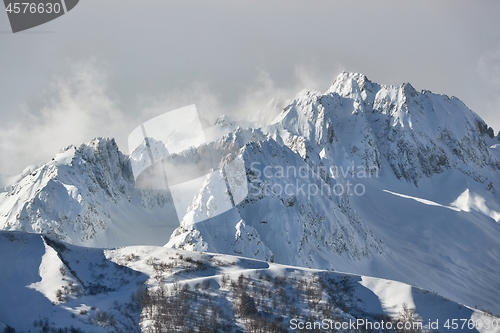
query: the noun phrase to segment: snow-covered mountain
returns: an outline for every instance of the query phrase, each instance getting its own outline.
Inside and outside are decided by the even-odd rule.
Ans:
[[[97,139],[89,144],[65,149],[45,165],[27,170],[22,176],[4,181],[4,190],[0,194],[0,225],[2,229],[43,233],[73,244],[89,246],[110,246],[144,244],[162,244],[175,249],[229,254],[288,265],[334,270],[400,281],[436,292],[455,301],[500,314],[500,193],[500,148],[498,139],[484,121],[457,99],[424,91],[418,92],[409,84],[389,86],[372,83],[363,74],[342,73],[325,93],[303,91],[269,124],[261,128],[241,128],[228,118],[220,118],[216,125],[226,130],[223,136],[171,156],[178,178],[189,178],[187,170],[212,168],[179,223],[168,189],[142,190],[136,188],[132,170],[134,164],[140,167],[144,151],[140,147],[128,157],[119,152],[113,140]],[[233,188],[247,184],[248,195],[232,209],[226,210],[235,202],[232,195],[220,195],[221,184]],[[212,138],[220,130],[204,136]],[[243,171],[230,165],[244,166]]]
[[[134,186],[134,182],[130,169],[129,159],[120,152],[114,140],[98,138],[87,144],[83,144],[79,147],[70,146],[62,150],[49,162],[41,166],[28,167],[22,174],[5,186],[0,194],[0,225],[2,230],[17,230],[45,234],[75,244],[90,246],[113,246],[137,244],[162,244],[178,223],[177,219],[168,202],[168,195],[157,191],[138,190]]]
[[[194,202],[190,209],[196,213],[186,215],[166,246],[175,248],[237,254],[288,264],[308,267],[327,268],[400,280],[432,290],[466,304],[474,304],[500,313],[499,293],[500,287],[500,199],[497,190],[500,186],[500,163],[495,146],[489,147],[487,143],[494,136],[483,120],[458,100],[426,91],[418,92],[407,83],[400,86],[385,86],[370,82],[363,74],[340,74],[326,93],[303,91],[268,127],[261,129],[268,135],[265,141],[249,141],[240,149],[238,157],[244,161],[250,190],[246,200],[231,211],[200,223],[193,223],[189,217],[204,212],[206,202]],[[209,192],[209,180],[199,193]],[[244,130],[234,134],[244,136]]]

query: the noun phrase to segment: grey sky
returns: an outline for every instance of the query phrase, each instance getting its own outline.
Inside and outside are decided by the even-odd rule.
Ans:
[[[199,108],[213,113],[253,112],[274,97],[288,99],[304,88],[325,91],[335,76],[342,70],[364,73],[373,81],[383,84],[410,82],[416,89],[457,96],[498,132],[500,125],[500,1],[419,1],[413,3],[398,1],[249,1],[81,0],[75,9],[58,19],[22,33],[11,34],[6,13],[0,14],[0,173],[17,173],[29,164],[46,162],[62,147],[89,141],[96,136],[115,136],[122,150],[127,153],[126,139],[129,132],[143,120],[169,110],[195,102]]]

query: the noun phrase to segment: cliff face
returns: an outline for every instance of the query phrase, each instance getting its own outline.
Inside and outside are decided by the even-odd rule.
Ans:
[[[112,246],[143,243],[162,244],[172,228],[168,229],[168,214],[172,211],[166,210],[165,197],[155,192],[135,189],[128,157],[120,152],[114,140],[98,138],[87,144],[83,144],[79,147],[70,146],[62,150],[49,162],[24,174],[18,182],[8,187],[6,192],[0,193],[0,224],[4,230],[19,230],[45,234],[75,244],[90,246]],[[144,226],[158,229],[159,233],[149,231]]]
[[[361,74],[344,73],[339,75],[326,94],[303,92],[288,106],[276,122],[282,133],[303,137],[305,141],[310,143],[308,149],[332,151],[330,157],[338,163],[354,163],[359,165],[380,167],[384,158],[397,177],[418,184],[420,179],[441,173],[446,170],[457,169],[481,181],[485,180],[479,169],[488,166],[498,170],[500,166],[498,161],[492,157],[485,140],[491,130],[482,119],[469,109],[457,98],[434,94],[428,91],[418,92],[408,83],[398,86],[389,86],[373,83]]]

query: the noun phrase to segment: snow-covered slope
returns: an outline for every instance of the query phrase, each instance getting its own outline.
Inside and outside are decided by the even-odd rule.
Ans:
[[[113,329],[117,332],[139,332],[138,321],[140,310],[130,297],[147,280],[147,276],[138,272],[110,262],[105,256],[102,249],[84,248],[53,241],[40,235],[21,232],[4,232],[0,233],[0,268],[2,272],[0,279],[0,322],[13,328],[18,332],[49,332],[49,328],[73,328],[75,332],[109,332]]]
[[[354,325],[359,330],[370,325],[393,325],[414,323],[424,329],[437,329],[444,331],[464,332],[499,333],[500,319],[448,300],[438,295],[398,282],[382,279],[281,265],[240,257],[217,254],[191,252],[151,246],[135,246],[113,249],[84,248],[52,240],[44,236],[19,232],[0,232],[0,295],[0,327],[10,327],[18,332],[155,332],[159,330],[171,332],[202,328],[230,332],[255,332],[257,326],[267,332],[291,332],[321,324],[323,328],[341,325]],[[452,319],[457,319],[458,328],[452,329]],[[467,329],[477,325],[480,329]],[[483,329],[487,325],[496,329]]]
[[[19,230],[46,234],[71,243],[89,246],[114,246],[136,244],[162,244],[178,223],[168,202],[168,194],[157,191],[143,191],[135,189],[128,158],[120,152],[114,140],[98,138],[87,144],[83,144],[79,147],[69,146],[57,154],[50,162],[38,167],[27,168],[15,181],[11,181],[0,194],[0,228],[4,230]]]

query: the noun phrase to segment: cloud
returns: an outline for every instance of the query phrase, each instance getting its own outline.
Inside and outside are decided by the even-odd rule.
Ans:
[[[166,112],[191,104],[196,104],[199,113],[205,126],[212,126],[217,118],[224,114],[235,120],[247,120],[254,126],[258,126],[272,119],[272,115],[280,112],[293,98],[296,94],[304,89],[323,91],[327,89],[340,69],[330,73],[325,73],[311,67],[296,66],[293,77],[286,85],[281,85],[266,70],[259,70],[254,79],[241,92],[229,99],[214,89],[211,82],[195,81],[181,88],[177,88],[160,95],[147,96],[143,95],[138,97],[138,110],[141,110],[142,122]]]
[[[488,94],[489,98],[484,101],[485,109],[482,114],[496,130],[500,130],[500,123],[498,115],[500,111],[500,47],[497,47],[495,50],[483,53],[478,60],[477,64],[479,73],[484,80],[487,81],[487,86],[489,89]]]
[[[219,97],[210,87],[208,83],[199,81],[195,81],[182,89],[178,88],[172,89],[162,94],[147,96],[143,95],[138,97],[138,105],[137,109],[140,110],[141,121],[136,123],[130,130],[142,123],[152,118],[167,112],[192,104],[196,104],[200,116],[204,126],[208,126],[212,125],[216,118],[226,111],[227,107],[223,106]]]
[[[235,120],[246,120],[251,126],[258,126],[271,121],[291,100],[301,89],[326,90],[337,73],[326,73],[310,68],[296,66],[292,80],[282,87],[264,70],[258,71],[253,82],[246,86],[244,90],[229,100],[214,90],[209,82],[195,81],[180,88],[171,89],[161,94],[126,97],[115,93],[109,79],[112,74],[94,61],[88,61],[73,66],[65,76],[55,78],[42,93],[41,101],[33,105],[20,105],[18,111],[20,115],[15,122],[0,125],[0,154],[1,158],[0,173],[11,174],[18,173],[28,165],[45,163],[61,149],[71,144],[76,146],[89,141],[96,137],[114,137],[123,153],[128,153],[127,140],[129,134],[136,126],[160,114],[191,104],[196,104],[204,127],[212,126],[217,118],[224,114]],[[123,105],[125,99],[129,105]]]
[[[289,104],[297,93],[305,89],[316,91],[324,91],[328,89],[334,78],[340,71],[340,69],[331,73],[325,73],[311,67],[295,66],[294,75],[287,85],[280,85],[273,79],[269,73],[263,70],[260,71],[252,84],[247,87],[244,93],[242,93],[237,102],[231,111],[227,113],[233,117],[248,120],[255,126],[261,126],[271,121],[285,106]]]
[[[494,89],[496,92],[500,86],[500,46],[494,50],[489,52],[486,52],[482,54],[478,61],[478,69],[481,76],[495,86]]]
[[[21,114],[14,123],[2,124],[0,131],[0,155],[2,159],[0,171],[12,174],[20,171],[25,166],[36,163],[44,163],[62,148],[71,144],[78,145],[88,141],[97,136],[112,136],[122,131],[124,117],[116,101],[107,93],[106,76],[93,62],[75,66],[69,78],[57,78],[49,85],[39,106],[29,106],[25,105],[18,107]]]

